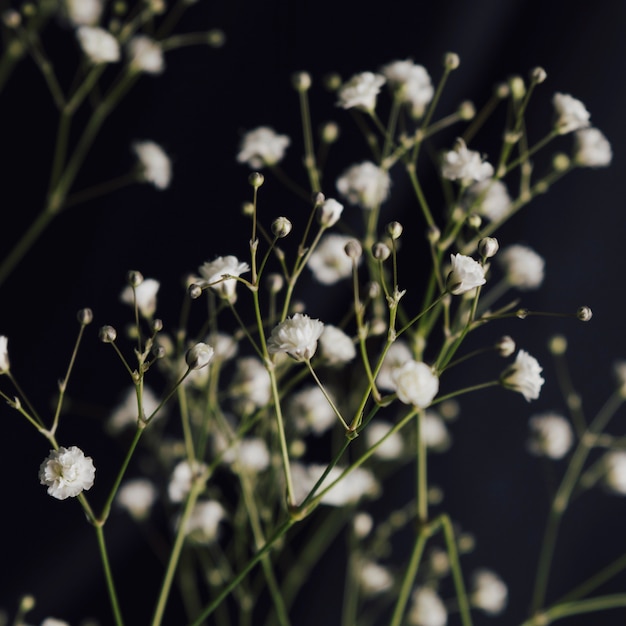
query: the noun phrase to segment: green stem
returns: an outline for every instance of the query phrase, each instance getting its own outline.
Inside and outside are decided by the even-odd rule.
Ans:
[[[104,536],[103,526],[100,524],[96,524],[95,527],[101,559],[106,580],[107,588],[116,626],[123,626],[123,621],[116,592],[107,552]]]

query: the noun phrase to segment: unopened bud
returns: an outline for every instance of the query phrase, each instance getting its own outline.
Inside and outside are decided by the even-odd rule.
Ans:
[[[474,104],[470,101],[465,101],[460,104],[458,111],[459,116],[462,120],[467,121],[472,120],[475,116],[476,112]]]
[[[380,261],[384,261],[388,259],[391,253],[390,249],[385,243],[379,242],[373,245],[372,252],[374,258]]]
[[[163,328],[163,322],[161,319],[157,318],[152,321],[152,330],[155,334],[156,333],[160,332]]]
[[[284,238],[291,232],[292,228],[292,223],[288,218],[284,217],[279,217],[273,221],[271,228],[273,233],[275,237],[280,238]]]
[[[557,153],[553,158],[552,164],[556,172],[561,172],[566,171],[570,166],[570,158],[566,155],[562,153]]]
[[[509,79],[509,85],[511,92],[512,97],[516,100],[521,100],[524,96],[526,92],[526,88],[523,79],[519,76],[514,76]]]
[[[451,52],[447,52],[444,57],[444,67],[450,70],[454,70],[458,68],[460,64],[460,59],[458,54]]]
[[[592,310],[587,306],[582,306],[580,307],[579,307],[576,314],[578,319],[585,322],[589,321],[592,317]]]
[[[266,287],[270,293],[275,294],[279,292],[283,288],[284,284],[284,279],[281,274],[276,273],[272,273],[267,276],[266,281]]]
[[[529,313],[528,309],[518,309],[515,314],[518,319],[522,319],[522,320],[526,319]]]
[[[340,75],[336,73],[331,73],[326,75],[323,79],[323,83],[325,87],[328,91],[336,91],[342,84],[342,80]]]
[[[330,144],[336,142],[339,137],[340,133],[340,128],[338,124],[334,122],[330,121],[324,124],[321,128],[320,134],[323,142]]]
[[[154,358],[159,359],[163,358],[165,357],[167,352],[165,347],[163,345],[159,344],[154,344],[151,351]]]
[[[214,354],[214,350],[210,345],[203,343],[198,343],[186,352],[186,362],[189,368],[193,370],[200,369],[207,366]]]
[[[544,68],[540,67],[536,67],[530,71],[530,76],[531,80],[536,84],[540,84],[544,82],[547,78],[547,74]]]
[[[567,339],[562,335],[555,335],[549,340],[548,347],[552,354],[557,355],[563,355],[567,350]]]
[[[202,293],[202,287],[196,283],[194,283],[188,286],[188,294],[191,299],[196,299],[200,297]]]
[[[256,189],[260,188],[264,182],[264,175],[259,172],[253,172],[248,176],[248,181],[251,186]]]
[[[501,83],[495,86],[494,95],[499,98],[503,99],[507,98],[510,94],[510,89],[508,84],[504,83]]]
[[[291,78],[294,89],[299,92],[304,92],[308,90],[311,86],[312,82],[310,74],[307,72],[301,71],[293,74]]]
[[[242,205],[242,213],[247,216],[251,216],[254,215],[254,204],[251,202],[244,202]]]
[[[313,206],[316,207],[322,205],[326,199],[325,195],[321,192],[315,192],[312,194],[312,198]]]
[[[496,238],[490,237],[485,237],[479,241],[478,248],[479,254],[485,259],[493,257],[497,252],[499,248],[499,244]]]
[[[2,15],[2,19],[5,25],[9,28],[18,28],[21,24],[21,16],[18,11],[11,9],[7,9]]]
[[[138,287],[143,282],[144,278],[141,272],[132,270],[128,272],[126,277],[129,284],[133,287]]]
[[[482,224],[482,218],[479,214],[475,213],[471,213],[471,214],[467,216],[467,223],[469,227],[475,230],[479,230]]]
[[[80,325],[85,326],[89,324],[93,321],[93,313],[92,309],[88,308],[83,308],[78,311],[77,315],[77,319]]]
[[[387,231],[391,238],[395,240],[399,239],[402,234],[403,230],[403,225],[396,221],[392,221],[394,222],[389,223],[387,227]]]
[[[441,230],[436,226],[434,225],[429,227],[427,233],[427,237],[430,243],[435,244],[440,240],[441,236]]]
[[[379,296],[381,292],[381,288],[379,283],[373,281],[369,282],[366,288],[366,293],[370,299],[374,299]]]
[[[210,47],[215,48],[220,48],[225,44],[226,40],[226,36],[223,30],[215,28],[207,31],[207,42]]]
[[[109,325],[106,325],[100,328],[99,337],[102,342],[107,343],[112,343],[116,340],[117,332],[115,328]]]
[[[346,243],[344,249],[346,253],[351,259],[356,260],[360,258],[362,254],[362,248],[360,243],[356,240],[351,240]]]
[[[511,356],[515,352],[516,346],[515,341],[511,337],[507,335],[502,337],[496,342],[495,347],[499,355],[505,358]]]

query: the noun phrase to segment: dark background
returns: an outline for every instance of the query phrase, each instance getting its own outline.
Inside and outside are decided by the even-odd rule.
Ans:
[[[297,97],[289,84],[292,71],[311,72],[314,121],[336,119],[350,137],[350,121],[320,85],[326,72],[337,72],[344,78],[408,56],[426,67],[436,82],[444,52],[459,53],[462,65],[451,77],[439,110],[449,112],[464,98],[481,105],[495,83],[542,65],[549,79],[538,88],[528,116],[539,132],[551,124],[551,94],[560,90],[582,100],[613,146],[614,160],[610,169],[577,171],[536,200],[499,233],[500,244],[526,243],[546,258],[546,279],[540,290],[523,294],[522,305],[534,310],[571,312],[584,303],[595,313],[589,325],[572,319],[536,317],[505,321],[476,338],[477,344],[508,333],[543,364],[546,381],[540,399],[529,406],[520,395],[496,389],[463,400],[461,417],[452,427],[454,449],[431,463],[432,480],[445,489],[447,511],[478,540],[475,552],[467,557],[467,571],[479,566],[491,567],[510,584],[509,610],[497,620],[477,616],[476,623],[518,624],[525,618],[551,480],[565,469],[562,462],[547,468],[524,451],[528,417],[535,412],[565,410],[545,343],[555,331],[568,336],[573,378],[592,417],[612,390],[611,364],[626,354],[622,322],[624,124],[625,8],[621,2],[597,2],[576,10],[571,2],[482,0],[371,4],[347,2],[200,2],[181,23],[181,30],[224,29],[228,41],[222,49],[194,48],[175,51],[166,57],[168,69],[161,77],[146,76],[108,122],[76,184],[79,189],[126,172],[134,163],[128,146],[135,139],[150,138],[164,146],[174,161],[174,179],[163,193],[139,184],[60,215],[1,289],[0,333],[7,334],[13,371],[39,407],[48,403],[65,368],[76,328],[75,311],[87,305],[95,312],[69,393],[74,404],[59,436],[69,433],[98,459],[98,478],[106,480],[106,466],[119,452],[93,426],[113,406],[126,383],[110,352],[97,341],[97,328],[107,322],[123,328],[129,310],[117,300],[127,270],[136,269],[161,281],[159,314],[168,327],[176,324],[184,276],[217,255],[245,255],[249,230],[239,206],[250,197],[247,168],[234,161],[241,133],[264,124],[292,137],[286,167],[304,182],[296,156],[301,149]],[[48,448],[14,412],[0,407],[5,457],[5,490],[2,507],[4,539],[0,551],[0,606],[12,611],[19,593],[33,592],[39,601],[32,622],[51,614],[72,621],[93,614],[99,600],[90,593],[101,581],[93,537],[77,506],[49,498],[37,484],[37,469]],[[3,93],[4,156],[1,254],[41,207],[56,120],[40,75],[28,60],[24,62]],[[626,500],[596,491],[575,504],[565,523],[548,598],[556,598],[625,551]],[[111,532],[114,565],[134,572],[122,596],[141,590],[140,565],[151,561],[140,549],[142,538],[119,524]],[[409,190],[398,180],[382,220],[398,219],[406,225],[405,237],[422,237],[423,226],[416,220]],[[296,220],[301,209],[268,174],[261,198],[268,221],[281,213]],[[74,54],[73,34],[54,23],[44,41],[51,56],[64,62]],[[340,303],[312,285],[302,298],[317,304],[311,315],[329,319]],[[297,624],[337,624],[335,600],[330,597],[315,615],[299,614]],[[339,146],[328,165],[336,175],[358,158]],[[593,624],[624,624],[624,609],[593,616]],[[473,146],[493,155],[499,137],[495,133]],[[501,364],[487,360],[477,383],[498,374]],[[400,274],[408,289],[420,281],[418,267]],[[620,414],[612,426],[614,434],[623,434],[625,417]],[[625,575],[605,591],[624,590]],[[450,390],[463,383],[452,375],[446,382]],[[320,575],[333,575],[339,566],[331,563]],[[567,152],[572,144],[567,136],[557,147]],[[335,195],[332,176],[323,191]],[[87,572],[77,560],[95,560]],[[566,623],[589,624],[579,617]]]

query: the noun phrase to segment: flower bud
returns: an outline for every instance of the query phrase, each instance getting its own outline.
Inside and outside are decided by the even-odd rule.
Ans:
[[[440,240],[441,236],[441,231],[437,226],[433,225],[428,228],[427,235],[428,241],[432,244],[436,244]]]
[[[509,85],[512,95],[515,100],[521,100],[524,96],[526,92],[526,88],[523,79],[519,76],[514,76],[509,79]]]
[[[536,67],[531,70],[530,75],[531,80],[536,84],[540,84],[544,82],[547,77],[547,73],[543,67]]]
[[[505,358],[511,356],[515,352],[516,346],[515,342],[510,336],[506,335],[498,340],[495,345],[495,348],[500,356],[505,357]]]
[[[366,289],[367,294],[370,299],[374,299],[379,296],[381,292],[381,288],[379,283],[372,281],[367,284]]]
[[[570,158],[566,155],[562,153],[557,153],[559,154],[554,155],[552,163],[555,171],[560,172],[566,171],[570,165]]]
[[[403,226],[397,221],[392,221],[394,222],[389,223],[387,227],[387,231],[390,236],[393,240],[397,240],[402,234],[403,230]]]
[[[292,223],[288,218],[284,217],[279,217],[274,220],[271,227],[273,233],[275,237],[280,238],[284,238],[291,232],[292,228]]]
[[[7,9],[2,15],[2,19],[6,27],[13,29],[19,27],[21,24],[21,16],[18,11],[11,9]]]
[[[196,299],[200,297],[202,293],[202,289],[201,286],[195,283],[192,283],[188,288],[188,294],[191,299]]]
[[[131,286],[136,288],[143,282],[144,278],[141,272],[132,270],[128,272],[126,277],[128,282]]]
[[[210,345],[199,342],[186,352],[186,362],[189,368],[193,370],[200,369],[207,366],[214,354],[214,350]]]
[[[242,205],[242,211],[243,215],[247,216],[251,216],[254,215],[254,204],[251,202],[244,202]]]
[[[499,98],[503,99],[507,98],[510,94],[510,88],[508,84],[504,83],[501,83],[495,86],[494,95]]]
[[[291,78],[294,89],[299,92],[304,92],[310,89],[312,82],[311,75],[307,72],[301,71],[293,74]]]
[[[362,254],[362,248],[360,243],[356,240],[351,240],[346,243],[344,250],[345,249],[347,256],[354,260],[358,260]]]
[[[490,237],[485,237],[479,241],[478,248],[479,254],[485,259],[493,257],[497,252],[499,248],[499,244],[496,238]]]
[[[548,347],[552,354],[557,355],[563,355],[567,350],[567,339],[562,335],[555,335],[549,340]]]
[[[317,207],[321,205],[325,202],[326,198],[324,194],[321,192],[316,192],[312,194],[312,198],[313,206]]]
[[[161,319],[157,318],[152,321],[152,330],[155,334],[156,333],[160,332],[163,328],[163,322]]]
[[[165,357],[167,352],[166,348],[162,345],[157,343],[153,346],[151,351],[154,358],[159,359],[160,359]]]
[[[338,124],[334,122],[330,121],[325,123],[322,127],[320,132],[321,136],[323,142],[330,144],[336,142],[339,137],[340,133],[340,129]]]
[[[476,213],[471,213],[467,218],[467,223],[469,227],[475,230],[479,230],[482,224],[482,217]]]
[[[226,40],[226,35],[221,29],[215,28],[207,31],[207,42],[210,47],[215,48],[220,48],[225,44]]]
[[[384,261],[388,259],[391,253],[390,249],[385,243],[379,242],[373,245],[372,254],[374,258],[380,261]]]
[[[256,189],[260,188],[264,182],[264,175],[259,172],[253,172],[248,176],[248,181],[251,186]]]
[[[474,104],[470,101],[465,101],[460,104],[458,109],[458,113],[461,120],[467,121],[472,120],[475,116],[476,112]]]
[[[93,321],[93,311],[89,308],[83,308],[78,311],[77,315],[77,319],[80,325],[85,326],[89,324]]]
[[[326,75],[323,79],[323,83],[325,87],[328,91],[335,91],[340,88],[343,82],[340,75],[336,73],[331,73]]]
[[[458,54],[451,52],[447,52],[444,57],[444,67],[450,70],[454,70],[458,68],[460,64],[460,59]]]
[[[283,288],[284,284],[283,276],[277,273],[270,273],[266,278],[266,284],[267,288],[270,293],[275,294],[279,292]]]
[[[116,340],[117,332],[115,328],[109,325],[106,325],[100,328],[99,337],[102,342],[107,343],[112,343]]]
[[[589,321],[592,317],[592,310],[587,306],[582,306],[580,307],[579,307],[576,314],[578,319],[585,322]]]

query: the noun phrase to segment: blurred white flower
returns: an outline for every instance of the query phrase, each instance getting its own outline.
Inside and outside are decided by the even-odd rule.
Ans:
[[[356,108],[369,112],[373,112],[376,105],[377,96],[386,80],[384,76],[370,72],[362,72],[354,76],[340,87],[337,93],[338,97],[337,105],[345,109]]]
[[[162,47],[158,42],[143,34],[139,34],[132,37],[128,43],[127,47],[127,51],[129,58],[130,67],[133,71],[146,73],[156,75],[160,74],[164,71],[165,65]]]
[[[79,495],[82,491],[90,489],[94,483],[95,473],[95,468],[91,457],[86,457],[81,449],[75,446],[69,448],[61,447],[57,450],[51,450],[48,456],[40,465],[39,474],[40,483],[48,487],[47,493],[53,497],[61,500]]]
[[[330,198],[325,200],[318,210],[318,216],[320,224],[325,227],[329,228],[336,224],[339,220],[344,208],[343,205],[333,198]]]
[[[115,434],[130,426],[137,426],[138,416],[138,404],[135,386],[128,388],[120,403],[109,418],[106,425],[107,429],[110,433]],[[159,405],[159,400],[151,389],[144,385],[142,395],[142,399],[143,419],[149,417]],[[165,413],[166,408],[162,408],[156,416],[160,416]]]
[[[412,351],[405,342],[401,340],[396,340],[389,348],[386,354],[378,375],[376,379],[376,383],[379,389],[387,391],[396,391],[396,384],[393,379],[392,374],[393,370],[399,366],[413,359]]]
[[[40,626],[70,626],[70,624],[66,621],[54,618],[49,617],[45,619],[41,622]]]
[[[299,361],[310,359],[315,354],[318,340],[324,328],[324,324],[318,320],[310,318],[307,314],[296,313],[291,318],[287,318],[276,326],[273,329],[267,343],[267,347],[270,354],[287,353],[293,358]]]
[[[605,486],[613,493],[619,495],[626,495],[626,451],[622,450],[614,450],[606,453],[603,458],[603,465],[605,470],[604,481]]]
[[[120,48],[117,39],[109,32],[102,28],[93,26],[82,25],[77,28],[76,33],[81,48],[90,61],[95,64],[117,62],[120,57]]]
[[[479,569],[474,572],[472,576],[472,585],[469,597],[472,605],[482,610],[489,615],[499,615],[506,607],[508,599],[508,590],[506,585],[498,575],[491,571],[486,569]]]
[[[159,281],[149,278],[142,281],[138,286],[133,289],[132,285],[127,285],[121,293],[120,298],[123,303],[133,306],[136,300],[138,309],[141,315],[146,318],[151,318],[156,311],[157,299],[157,295],[160,285]]]
[[[120,507],[124,509],[137,521],[144,521],[149,515],[152,507],[157,497],[157,490],[152,482],[144,478],[138,478],[129,480],[122,484],[116,496],[116,502]]]
[[[408,615],[409,623],[414,626],[445,626],[447,622],[447,611],[443,602],[435,590],[430,587],[419,587],[412,593],[412,604]]]
[[[260,360],[255,357],[242,357],[236,361],[237,367],[233,380],[233,383],[230,389],[235,409],[240,413],[246,415],[252,413],[255,409],[263,407],[270,401],[271,395],[271,381],[268,373],[265,367]]]
[[[306,434],[309,432],[319,436],[331,428],[338,420],[330,404],[321,389],[317,385],[314,385],[304,388],[292,394],[287,402],[286,411],[289,418],[293,422],[296,429],[299,434]]]
[[[492,176],[494,172],[493,167],[490,163],[484,161],[479,152],[469,150],[462,139],[458,138],[455,143],[454,149],[445,153],[444,152],[441,171],[443,178],[450,180],[458,180],[464,185],[468,185],[473,182],[484,180]]]
[[[325,365],[336,366],[344,364],[350,361],[356,357],[356,349],[353,340],[341,329],[333,325],[325,324],[324,328],[319,340],[320,350],[320,355]]]
[[[257,474],[268,468],[271,460],[269,450],[266,443],[262,438],[254,437],[229,441],[220,434],[216,434],[214,441],[215,454],[222,454],[222,458],[223,462],[231,466],[234,472],[241,473]]]
[[[395,432],[376,448],[374,454],[377,458],[385,460],[394,460],[399,458],[402,454],[404,446],[404,441],[402,436],[399,432]],[[364,431],[365,439],[369,450],[388,434],[392,427],[389,423],[378,420],[374,420],[367,425]]]
[[[237,157],[238,163],[245,163],[254,169],[260,169],[266,166],[271,166],[280,162],[283,158],[286,150],[290,143],[290,138],[285,135],[279,135],[271,128],[263,126],[248,132],[243,137]]]
[[[579,166],[596,168],[609,166],[612,160],[612,152],[611,145],[603,133],[596,128],[585,128],[575,132],[575,138],[574,159]]]
[[[430,405],[437,393],[439,388],[439,379],[433,372],[431,367],[424,363],[411,360],[392,370],[391,376],[395,384],[398,397],[404,404],[411,404],[420,408],[425,408]]]
[[[522,394],[527,401],[533,400],[539,398],[541,387],[545,381],[541,375],[542,369],[537,360],[524,350],[519,350],[514,363],[504,370],[500,379],[501,384],[506,387]]]
[[[497,259],[504,272],[506,279],[510,285],[522,290],[536,289],[542,284],[544,277],[544,271],[545,263],[543,258],[532,249],[523,245],[516,244],[507,247],[499,252]]]
[[[187,521],[185,529],[186,534],[189,539],[196,543],[203,544],[208,544],[214,542],[218,537],[220,522],[225,518],[226,514],[224,507],[218,502],[214,500],[199,500],[196,503]]]
[[[99,22],[104,6],[104,0],[64,0],[66,15],[74,26],[79,26],[83,25],[94,26]]]
[[[165,152],[156,142],[146,140],[132,142],[132,149],[139,160],[140,173],[143,180],[150,183],[156,188],[160,190],[166,189],[170,185],[172,178],[172,169],[171,160]]]
[[[411,108],[412,117],[419,118],[424,114],[425,108],[433,98],[434,90],[430,77],[426,69],[421,65],[415,64],[411,59],[402,61],[395,61],[384,66],[381,71],[400,102],[407,103]]]
[[[221,256],[210,262],[206,262],[198,269],[202,279],[199,283],[209,286],[223,298],[233,303],[236,298],[236,292],[237,280],[233,278],[222,279],[223,276],[228,275],[237,277],[244,273],[248,272],[250,268],[248,264],[244,262],[240,262],[235,256],[231,255],[224,257]]]
[[[238,349],[238,345],[235,339],[231,335],[218,332],[209,335],[206,342],[214,347],[214,358],[223,361],[229,360],[236,356]]]
[[[332,233],[323,236],[320,241],[319,244],[311,254],[307,264],[313,275],[320,283],[329,285],[337,282],[352,275],[353,260],[346,254],[345,247],[348,242],[354,239],[349,236]]]
[[[370,596],[378,594],[388,590],[393,586],[394,578],[388,569],[373,561],[366,560],[359,563],[357,569],[359,581],[364,594]]]
[[[193,480],[198,477],[206,473],[208,469],[207,465],[198,461],[191,464],[185,459],[177,464],[173,471],[168,484],[168,494],[170,501],[176,503],[183,502],[191,490]]]
[[[448,449],[451,444],[451,438],[444,421],[439,414],[432,411],[427,411],[422,418],[422,430],[421,435],[427,448],[437,452],[442,452]]]
[[[460,295],[486,283],[484,267],[478,262],[471,257],[459,254],[451,254],[451,270],[447,276],[446,287],[449,292],[454,295]]]
[[[574,441],[574,434],[571,426],[568,420],[562,416],[554,413],[543,413],[543,414],[532,416],[529,421],[529,425],[531,433],[527,445],[528,450],[533,454],[539,456],[546,456],[553,459],[559,459],[565,456],[570,449]]]
[[[5,335],[0,335],[0,374],[4,374],[10,370],[10,363],[8,351],[8,339]]]
[[[351,203],[359,205],[365,209],[374,209],[387,199],[391,182],[388,172],[368,160],[350,167],[340,176],[336,183],[337,190]]]
[[[492,221],[498,221],[504,218],[508,213],[511,207],[511,200],[506,185],[501,181],[488,178],[487,179],[473,183],[467,190],[465,198],[467,208]]]
[[[556,113],[555,128],[561,134],[569,133],[590,126],[590,115],[581,101],[574,98],[570,95],[556,92],[553,97],[553,104]]]

